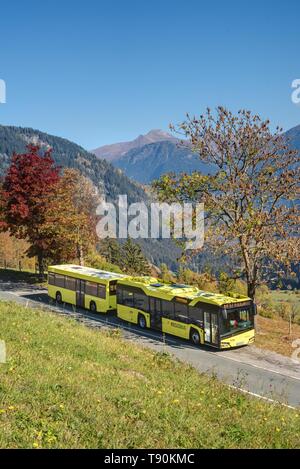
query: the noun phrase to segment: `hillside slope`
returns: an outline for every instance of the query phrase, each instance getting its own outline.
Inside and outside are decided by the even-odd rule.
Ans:
[[[131,150],[121,157],[112,162],[115,166],[123,170],[126,175],[132,179],[141,183],[147,184],[151,183],[154,179],[158,179],[161,175],[169,172],[173,172],[177,174],[183,172],[190,173],[196,170],[206,174],[212,171],[212,167],[200,161],[197,155],[193,153],[187,148],[180,146],[176,143],[169,141],[164,141],[145,145],[142,147]]]
[[[100,160],[94,155],[88,152],[78,145],[63,138],[53,136],[35,129],[0,125],[0,177],[4,174],[5,170],[8,166],[13,152],[23,153],[27,144],[32,143],[38,143],[44,148],[49,148],[49,145],[53,150],[52,155],[57,164],[63,168],[74,168],[79,170],[82,174],[91,179],[94,184],[108,196],[114,200],[118,194],[127,194],[129,199],[137,201],[146,198],[144,190],[139,186],[130,180],[118,170],[105,160]]]
[[[204,375],[162,353],[156,353],[123,340],[117,330],[105,332],[94,329],[90,329],[72,319],[57,316],[49,311],[35,310],[11,303],[0,302],[0,322],[1,338],[7,343],[7,364],[0,364],[0,448],[229,448],[299,448],[300,419],[296,411],[255,399],[232,390],[214,379]]]
[[[9,165],[11,157],[14,152],[21,153],[25,151],[27,144],[31,143],[40,144],[44,149],[52,147],[52,155],[57,164],[63,168],[74,168],[79,170],[82,174],[90,179],[109,200],[116,200],[119,195],[127,194],[129,203],[134,202],[147,201],[148,197],[143,188],[137,183],[132,181],[117,168],[113,166],[107,161],[99,159],[78,145],[66,139],[50,135],[35,129],[0,125],[0,178],[4,176],[6,170]],[[176,269],[177,261],[181,251],[171,240],[162,240],[142,239],[138,241],[142,248],[147,258],[154,264],[159,266],[162,262],[166,263],[171,269]]]
[[[298,125],[285,132],[285,136],[288,140],[291,146],[295,149],[300,150],[300,125]]]

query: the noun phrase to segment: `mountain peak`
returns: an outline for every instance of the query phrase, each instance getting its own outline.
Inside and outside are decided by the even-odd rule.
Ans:
[[[152,129],[145,135],[149,137],[162,138],[160,137],[167,139],[174,139],[174,137],[170,134],[160,129]]]
[[[129,151],[135,148],[140,148],[148,144],[155,143],[163,141],[169,141],[176,142],[177,140],[174,136],[160,129],[151,129],[148,133],[139,135],[136,139],[126,142],[121,142],[113,144],[100,147],[92,151],[97,157],[106,159],[110,161],[114,161],[119,159]]]

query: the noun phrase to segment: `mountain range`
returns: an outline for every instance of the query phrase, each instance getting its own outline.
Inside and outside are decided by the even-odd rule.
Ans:
[[[22,154],[29,143],[39,144],[43,149],[52,148],[52,156],[56,163],[63,168],[74,168],[79,170],[82,174],[90,179],[100,191],[114,201],[119,194],[127,194],[129,201],[138,201],[145,198],[145,193],[142,187],[138,184],[130,180],[119,170],[114,167],[107,161],[99,159],[78,145],[63,138],[50,135],[35,129],[0,125],[0,177],[4,174],[6,169],[9,165],[11,157],[14,152]]]
[[[129,178],[143,184],[148,184],[157,179],[163,174],[170,172],[179,173],[183,172],[190,173],[196,170],[206,174],[214,170],[213,166],[202,163],[197,155],[192,152],[187,144],[183,145],[180,140],[161,130],[153,130],[145,135],[141,135],[134,140],[105,146],[92,151],[99,158],[108,160],[117,168],[121,169]],[[300,125],[288,130],[284,135],[290,142],[291,147],[300,150]]]
[[[284,134],[291,147],[300,151],[300,125],[294,127],[289,130]]]
[[[95,155],[100,158],[103,158],[110,162],[119,160],[121,158],[129,151],[133,149],[137,149],[149,144],[164,141],[170,141],[176,143],[178,140],[170,134],[159,129],[154,129],[144,135],[140,135],[135,139],[131,141],[116,143],[109,145],[102,146],[96,149],[91,151]]]
[[[191,152],[188,148],[182,147],[178,144],[171,141],[162,141],[157,143],[147,144],[140,148],[133,148],[120,158],[113,161],[114,165],[119,168],[130,178],[144,184],[150,184],[153,180],[158,179],[161,175],[169,172],[173,172],[177,174],[183,172],[190,173],[196,170],[206,174],[212,170],[212,167],[200,161],[197,155]]]
[[[211,166],[205,165],[198,160],[195,154],[192,154],[188,147],[183,148],[178,145],[179,141],[165,132],[155,130],[130,142],[118,144],[119,151],[113,144],[105,148],[113,147],[111,159],[107,150],[107,157],[110,161],[105,158],[100,158],[76,144],[63,138],[53,136],[35,129],[0,125],[0,180],[10,163],[11,156],[14,152],[23,153],[28,143],[40,144],[44,148],[52,147],[52,154],[57,164],[63,168],[75,168],[92,181],[107,198],[114,201],[119,194],[127,194],[129,203],[136,201],[150,201],[145,189],[139,182],[146,184],[166,172],[175,172],[199,170],[205,172],[212,170]],[[163,262],[167,264],[171,270],[176,270],[178,266],[177,260],[180,255],[180,250],[172,240],[142,240],[138,241],[149,260],[154,264],[159,265]],[[291,129],[284,134],[289,139],[291,147],[300,150],[300,125]],[[148,143],[140,145],[145,139]],[[124,148],[131,148],[124,153]]]

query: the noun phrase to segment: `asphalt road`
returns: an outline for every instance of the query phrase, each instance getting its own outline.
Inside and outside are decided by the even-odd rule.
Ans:
[[[141,331],[138,327],[122,321],[112,315],[93,314],[88,311],[67,305],[57,305],[48,300],[47,290],[25,284],[9,283],[0,282],[0,300],[14,301],[34,307],[41,307],[66,315],[71,316],[90,327],[97,328],[120,328],[124,338],[130,340],[157,351],[163,351],[171,354],[182,361],[189,363],[199,371],[213,375],[230,386],[234,387],[242,392],[273,402],[279,402],[285,405],[300,408],[300,362],[269,351],[264,351],[254,346],[249,346],[236,349],[219,351],[206,347],[197,347],[186,341],[154,331],[146,330]]]

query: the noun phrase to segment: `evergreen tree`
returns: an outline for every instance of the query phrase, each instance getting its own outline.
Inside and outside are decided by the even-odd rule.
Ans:
[[[122,246],[122,260],[121,269],[130,274],[135,275],[150,275],[150,268],[149,263],[143,253],[141,248],[138,244],[133,242],[129,237]]]
[[[160,266],[161,274],[160,276],[162,281],[168,283],[175,283],[176,281],[176,280],[173,275],[172,275],[170,271],[165,263],[162,263]]]
[[[120,266],[121,266],[122,262],[122,255],[120,243],[115,239],[111,238],[105,238],[99,243],[98,248],[99,254],[105,258],[107,262]]]

